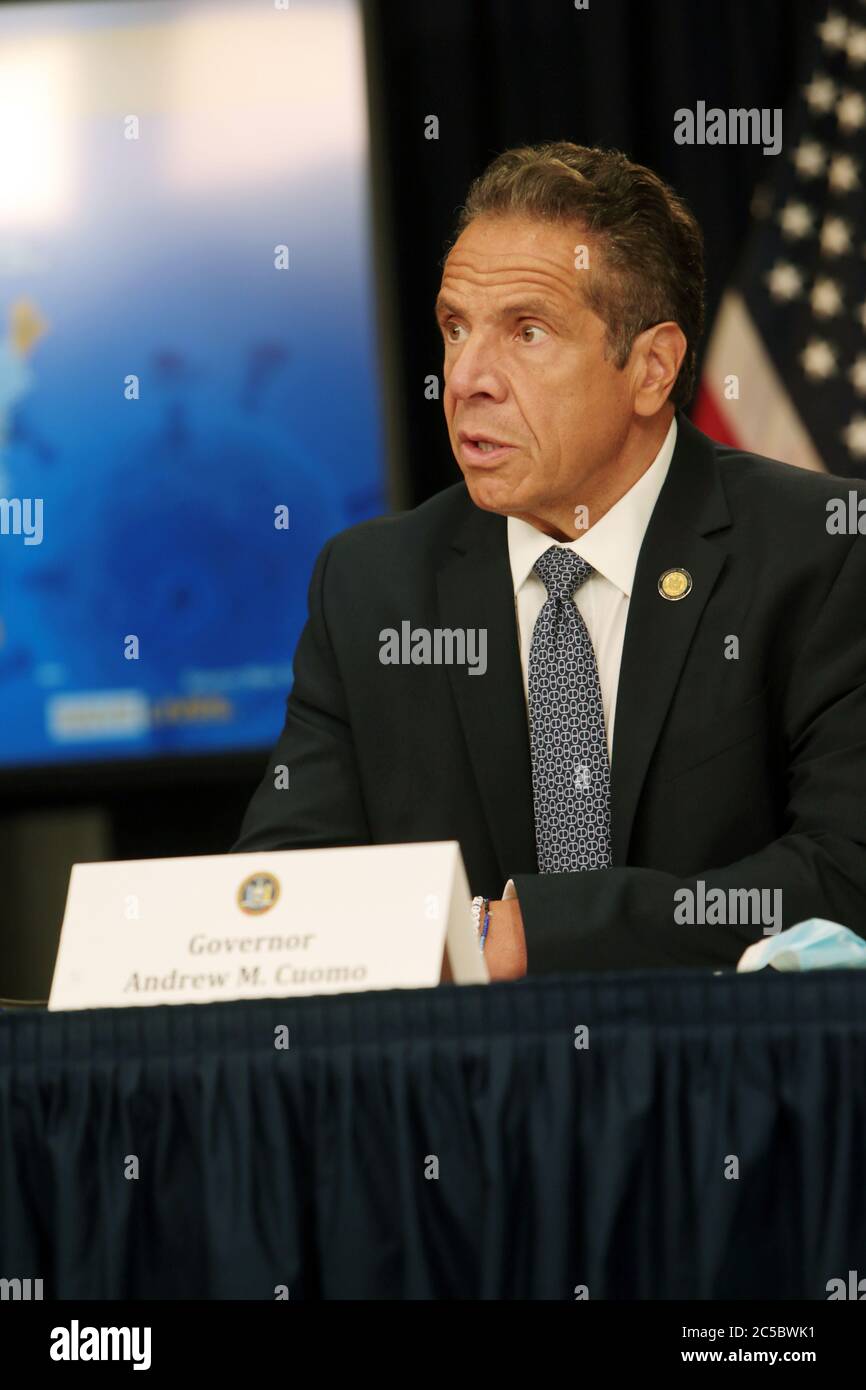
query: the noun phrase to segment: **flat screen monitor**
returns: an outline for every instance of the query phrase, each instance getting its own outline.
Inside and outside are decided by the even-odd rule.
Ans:
[[[103,0],[97,3],[7,4],[0,9],[0,771],[223,754],[268,747],[280,732],[314,559],[329,535],[388,508],[363,27],[357,0],[292,0],[287,7],[236,0]]]

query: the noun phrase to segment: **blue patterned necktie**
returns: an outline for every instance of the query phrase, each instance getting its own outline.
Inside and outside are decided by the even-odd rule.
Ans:
[[[534,568],[549,592],[533,630],[529,660],[529,702],[533,787],[538,865],[539,872],[569,872],[610,867],[610,773],[603,708],[595,653],[586,627],[573,601],[574,592],[593,572],[592,566],[568,548],[552,546],[538,558]]]

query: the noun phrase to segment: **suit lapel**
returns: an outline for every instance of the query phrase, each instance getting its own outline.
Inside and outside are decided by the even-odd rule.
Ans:
[[[617,695],[611,776],[612,850],[614,866],[626,865],[635,813],[647,771],[695,632],[725,560],[725,551],[703,537],[729,524],[729,516],[712,443],[679,413],[677,441],[669,472],[652,515],[641,547],[629,609]],[[659,580],[665,569],[684,568],[693,579],[690,594],[677,601],[666,600],[659,592]]]
[[[450,629],[487,629],[487,674],[472,677],[464,667],[447,667],[466,740],[467,748],[503,876],[537,870],[529,740],[505,519],[474,507],[467,495],[467,515],[437,576],[440,624]]]
[[[725,561],[725,551],[704,538],[730,523],[712,442],[679,413],[677,443],[668,473],[641,547],[630,604],[617,695],[611,782],[613,863],[624,865],[641,790],[696,628]],[[487,630],[487,675],[471,677],[465,667],[449,666],[448,673],[502,874],[537,871],[530,750],[505,519],[477,509],[467,495],[464,520],[437,575],[440,623],[443,628]],[[688,596],[674,603],[663,598],[657,588],[663,571],[674,568],[687,569],[694,585]]]

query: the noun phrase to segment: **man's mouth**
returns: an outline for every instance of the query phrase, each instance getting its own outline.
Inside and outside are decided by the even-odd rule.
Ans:
[[[461,431],[459,436],[462,456],[469,461],[473,462],[483,460],[489,462],[495,461],[516,446],[483,434],[475,435],[468,432]]]

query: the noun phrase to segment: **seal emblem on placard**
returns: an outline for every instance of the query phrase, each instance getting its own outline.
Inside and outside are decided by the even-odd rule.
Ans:
[[[273,875],[262,871],[248,876],[240,885],[237,895],[237,904],[242,911],[249,914],[258,914],[269,910],[276,902],[280,893],[279,880]]]

